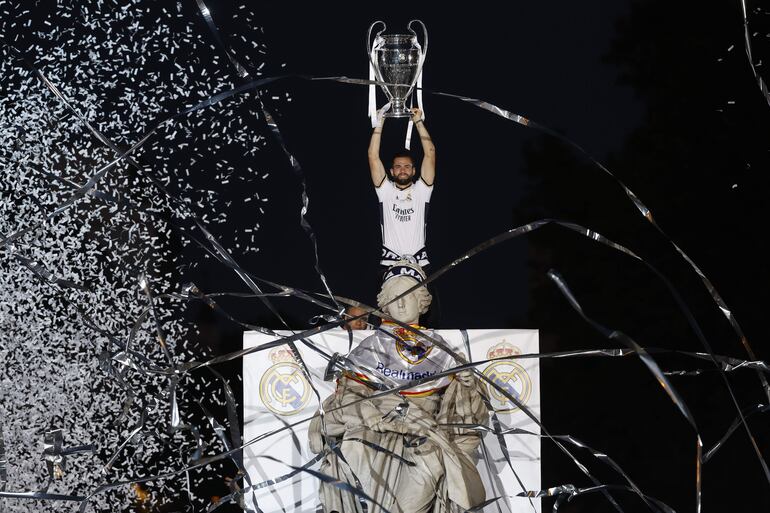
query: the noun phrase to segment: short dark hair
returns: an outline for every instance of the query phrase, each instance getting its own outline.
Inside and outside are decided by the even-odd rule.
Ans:
[[[406,151],[402,151],[394,154],[391,160],[391,169],[393,168],[394,162],[396,158],[409,158],[414,166],[416,164],[416,160],[415,158],[410,152]]]

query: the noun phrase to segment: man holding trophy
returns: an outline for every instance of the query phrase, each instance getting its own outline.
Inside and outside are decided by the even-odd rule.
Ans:
[[[371,176],[380,203],[381,215],[382,248],[380,264],[387,267],[402,259],[414,259],[422,268],[429,263],[425,244],[428,208],[435,178],[436,150],[422,118],[422,111],[418,108],[411,108],[411,117],[419,135],[424,154],[420,170],[420,178],[415,182],[416,162],[410,154],[405,152],[396,154],[391,161],[389,172],[391,179],[388,179],[384,165],[380,157],[380,145],[385,117],[379,115],[377,125],[373,131],[368,151],[368,158]]]
[[[427,213],[435,177],[435,147],[425,126],[422,104],[422,70],[428,47],[428,39],[426,27],[420,20],[411,20],[407,26],[408,33],[396,34],[384,34],[386,27],[382,21],[376,21],[369,27],[367,38],[370,86],[369,95],[369,113],[374,128],[368,150],[368,159],[371,176],[380,203],[381,215],[382,249],[379,263],[386,268],[405,258],[424,267],[429,263],[425,246]],[[397,153],[391,161],[389,170],[390,180],[380,157],[380,147],[384,120],[390,118],[411,118],[410,127],[407,133],[407,149],[411,134],[411,123],[418,131],[424,155],[420,170],[420,179],[415,182],[416,160],[408,153]],[[388,99],[387,104],[378,110],[376,106],[376,80]],[[408,108],[408,99],[417,88],[417,108]],[[423,42],[419,42],[416,32],[411,27],[416,24],[422,28]],[[378,25],[382,28],[371,38]]]

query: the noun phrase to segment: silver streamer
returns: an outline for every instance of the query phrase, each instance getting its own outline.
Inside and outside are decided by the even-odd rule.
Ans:
[[[261,97],[265,86],[286,76],[260,77],[258,62],[248,62],[224,42],[204,1],[196,0],[196,10],[135,0],[107,11],[99,1],[58,6],[29,32],[30,41],[7,40],[6,36],[38,21],[29,10],[0,1],[1,73],[6,96],[0,98],[0,118],[8,120],[0,134],[9,143],[0,148],[0,161],[13,172],[2,177],[0,212],[0,327],[6,335],[0,370],[0,501],[5,511],[26,511],[30,500],[42,501],[42,510],[57,511],[60,504],[75,503],[81,512],[126,510],[146,503],[159,508],[185,490],[190,507],[205,503],[211,512],[232,499],[248,511],[261,511],[245,494],[303,474],[357,496],[364,512],[369,498],[358,483],[342,483],[311,468],[318,458],[259,483],[251,483],[241,458],[242,448],[297,427],[292,423],[248,441],[241,440],[235,397],[228,381],[213,366],[288,343],[318,397],[296,343],[312,347],[307,338],[345,323],[340,304],[366,305],[333,295],[321,270],[314,232],[306,218],[309,202],[301,166],[287,148],[275,119]],[[741,410],[725,374],[751,368],[770,398],[766,363],[757,359],[734,316],[703,272],[656,224],[650,211],[629,188],[616,179],[633,204],[696,272],[751,357],[746,361],[716,354],[681,297],[664,276],[630,250],[585,227],[564,221],[541,220],[507,231],[476,246],[430,276],[423,286],[483,251],[551,224],[564,228],[640,261],[665,283],[706,352],[692,353],[644,348],[625,334],[608,329],[588,316],[558,273],[549,275],[579,315],[601,333],[627,347],[515,356],[546,359],[634,356],[640,358],[693,429],[697,439],[696,510],[701,508],[701,467],[743,426],[770,483],[770,472],[745,418],[769,411],[764,404]],[[300,223],[313,244],[322,293],[301,290],[259,278],[241,266],[234,255],[257,251],[252,228],[225,241],[216,228],[226,223],[231,197],[197,187],[194,170],[225,184],[232,181],[257,191],[265,170],[239,172],[226,157],[234,151],[255,157],[269,133],[279,144],[302,185]],[[195,334],[179,320],[186,303],[199,300],[241,326],[272,334],[271,330],[239,322],[216,302],[222,296],[257,298],[288,328],[272,302],[275,297],[298,297],[330,313],[317,316],[325,323],[257,347],[213,357],[195,344]],[[458,366],[420,381],[428,382],[468,368],[528,415],[594,486],[583,488],[567,485],[525,492],[522,497],[556,497],[553,511],[580,495],[600,492],[616,511],[623,511],[612,492],[634,492],[652,511],[673,512],[669,506],[641,490],[615,460],[570,435],[553,435],[534,414],[508,392],[475,369],[484,362],[469,362],[438,340],[399,322],[453,356]],[[696,420],[668,377],[699,375],[716,371],[724,381],[738,415],[724,435],[705,452]],[[251,293],[205,293],[191,283],[180,288],[185,260],[172,258],[171,239],[232,271]],[[605,173],[616,177],[575,143],[534,122],[484,101],[448,93],[432,92],[460,100],[520,124],[549,133],[582,153]],[[230,495],[215,502],[195,495],[204,470],[223,473],[224,463],[236,467]],[[664,371],[653,356],[669,353],[711,362],[708,369]],[[450,429],[474,429],[494,434],[505,448],[505,436],[532,436],[493,418],[492,426],[446,425]],[[613,485],[599,482],[574,449],[607,466],[627,484]],[[219,50],[196,28],[194,12],[203,18]],[[298,77],[362,85],[374,82],[343,77]],[[380,383],[371,397],[396,393],[406,388]],[[256,220],[268,198],[239,197],[238,201],[254,204]],[[753,64],[744,5],[747,54],[764,95],[768,93]],[[228,419],[216,419],[209,402],[222,400]],[[347,367],[344,356],[324,354],[332,366]],[[254,13],[241,8],[246,27],[257,27]],[[245,40],[264,52],[256,29]],[[223,71],[220,51],[227,57],[236,75]],[[503,498],[495,497],[469,511],[479,511]],[[189,415],[192,408],[203,414],[200,426]],[[65,439],[81,444],[68,448]]]
[[[6,488],[8,478],[7,469],[7,459],[5,453],[4,438],[3,427],[3,423],[4,422],[0,421],[0,492],[4,492]]]
[[[6,481],[0,506],[4,512],[28,511],[34,497],[36,511],[62,511],[60,500],[80,502],[98,483],[141,478],[163,468],[185,466],[197,446],[216,452],[216,435],[185,424],[186,409],[197,406],[186,384],[172,388],[168,379],[155,371],[208,353],[164,299],[163,292],[173,289],[185,267],[198,264],[173,257],[172,244],[190,244],[179,231],[190,218],[183,204],[195,209],[207,223],[220,229],[228,220],[229,203],[240,202],[256,223],[240,232],[227,231],[223,242],[245,254],[259,251],[255,236],[269,199],[259,194],[267,169],[236,169],[231,155],[257,155],[269,136],[259,120],[260,113],[238,98],[204,114],[185,114],[155,132],[155,139],[121,158],[135,133],[149,130],[158,115],[198,104],[211,91],[235,87],[196,25],[195,12],[178,3],[161,4],[135,0],[114,8],[100,1],[64,2],[50,8],[0,1],[0,136],[0,162],[7,171],[0,179],[0,327],[5,335],[0,350],[0,417],[3,423],[0,480]],[[130,510],[141,500],[160,506],[175,499],[186,477],[173,483],[122,489],[95,498],[90,504],[97,511]],[[244,8],[238,13],[257,57],[265,51],[254,12]],[[200,375],[195,385],[210,400],[220,400],[220,382]],[[227,194],[199,187],[201,172],[222,184],[236,185]],[[96,455],[76,454],[60,441],[96,446]],[[185,198],[182,206],[156,189],[152,181]],[[61,429],[48,445],[41,443],[51,424]],[[177,428],[190,427],[184,434],[170,434],[167,429],[175,415]],[[172,390],[175,401],[172,410],[165,394]],[[190,474],[194,486],[202,476]],[[195,499],[206,505],[209,496]]]
[[[764,96],[765,100],[770,107],[770,93],[768,90],[767,84],[765,81],[756,69],[759,64],[755,64],[752,53],[751,34],[750,36],[748,14],[746,4],[746,0],[741,0],[741,12],[743,20],[744,46],[748,62],[761,94]]]

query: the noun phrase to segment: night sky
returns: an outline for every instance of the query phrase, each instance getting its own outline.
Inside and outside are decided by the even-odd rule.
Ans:
[[[479,98],[533,120],[585,149],[585,155],[556,137],[517,124],[463,102],[425,93],[426,124],[437,149],[437,180],[431,203],[427,245],[434,271],[497,234],[537,220],[556,219],[591,228],[640,255],[640,262],[563,228],[551,226],[493,247],[456,267],[435,283],[439,299],[437,328],[539,328],[542,352],[623,347],[619,340],[608,340],[575,312],[546,275],[552,268],[563,276],[591,320],[628,334],[644,347],[704,352],[695,324],[716,353],[748,360],[743,346],[701,280],[665,237],[671,237],[698,265],[726,301],[760,359],[768,359],[766,314],[770,281],[765,245],[770,137],[770,107],[757,86],[743,48],[743,22],[739,2],[591,1],[585,2],[473,3],[440,7],[419,3],[368,3],[353,7],[323,3],[260,6],[267,62],[261,74],[367,78],[365,31],[374,20],[385,20],[390,31],[402,31],[413,17],[426,23],[431,43],[424,70],[424,89]],[[301,165],[310,200],[308,219],[317,238],[319,262],[333,292],[373,306],[378,289],[379,228],[376,198],[365,157],[370,135],[366,87],[294,77],[273,85],[263,97],[275,115],[286,145]],[[619,359],[586,358],[542,361],[542,420],[553,434],[571,434],[612,457],[642,489],[681,512],[695,510],[695,435],[644,365],[634,357]],[[300,225],[300,182],[277,144],[271,141],[258,158],[241,163],[270,173],[263,183],[266,215],[260,219],[234,205],[229,218],[233,230],[256,225],[257,254],[235,255],[242,267],[263,278],[301,289],[324,292],[314,268],[313,246]],[[765,511],[770,505],[770,486],[741,428],[703,469],[704,511]],[[666,354],[656,358],[665,370],[709,368],[702,376],[671,378],[691,408],[707,449],[721,438],[737,414],[720,376],[708,363]],[[242,328],[201,306],[186,311],[214,355],[241,349]],[[233,272],[189,248],[185,256],[202,262],[180,279],[194,281],[203,292],[246,291]],[[590,484],[550,443],[543,441],[543,487]],[[220,303],[239,320],[277,329],[282,326],[258,301],[224,300]],[[729,374],[740,408],[768,402],[752,370]],[[235,10],[227,1],[208,5],[227,45],[239,49]],[[311,317],[323,312],[291,297],[275,303],[293,329],[309,328]],[[770,15],[750,6],[755,62],[767,60]],[[642,217],[616,181],[591,161],[589,155],[603,164],[650,208],[664,236]],[[384,128],[383,161],[402,146],[406,121],[390,119]],[[599,493],[563,505],[565,513],[613,511]],[[766,457],[770,434],[766,416],[748,421]],[[649,511],[636,496],[617,494],[626,511]],[[619,482],[612,472],[596,463],[590,467],[601,481]],[[240,362],[219,369],[234,379]]]
[[[643,107],[630,88],[617,85],[618,70],[602,62],[612,40],[614,23],[629,7],[621,2],[605,2],[587,7],[568,6],[555,10],[542,6],[519,6],[502,16],[492,16],[493,5],[482,9],[491,14],[474,26],[463,9],[437,13],[429,9],[410,9],[408,15],[394,16],[386,10],[354,8],[340,12],[320,3],[306,9],[301,17],[273,7],[265,12],[264,25],[274,71],[319,76],[366,77],[365,34],[370,22],[383,17],[391,30],[402,29],[412,17],[421,18],[429,28],[430,48],[425,70],[425,88],[482,98],[563,132],[600,159],[617,149],[639,121]],[[280,126],[289,147],[304,168],[310,190],[310,220],[318,236],[321,264],[335,292],[372,303],[378,286],[376,278],[379,242],[376,196],[370,182],[366,154],[371,129],[366,115],[367,87],[291,80],[276,88],[291,93],[293,102],[281,107]],[[456,100],[426,95],[427,126],[437,147],[437,185],[431,204],[428,243],[434,268],[445,264],[487,238],[531,219],[513,213],[530,181],[523,171],[523,150],[538,134]],[[523,322],[528,302],[524,241],[515,241],[458,269],[439,282],[442,327],[484,327]],[[277,197],[271,198],[273,219],[262,229],[264,264],[286,282],[316,287],[310,249],[296,219],[299,206],[296,186],[291,182],[277,184]],[[398,120],[386,124],[382,160],[402,146],[406,121]],[[473,291],[473,309],[468,309],[468,299],[455,290]],[[419,140],[412,143],[419,154]]]
[[[327,4],[267,9],[263,25],[272,61],[265,74],[285,72],[316,76],[366,77],[365,32],[372,20],[384,19],[391,30],[402,29],[410,18],[421,18],[429,28],[430,48],[425,67],[425,88],[479,98],[525,116],[566,136],[604,164],[642,198],[661,226],[707,273],[734,311],[761,359],[767,334],[762,305],[767,305],[767,265],[759,242],[767,212],[764,200],[770,109],[757,88],[743,53],[740,12],[736,4],[690,7],[660,2],[562,2],[555,4],[480,4],[438,10],[421,6],[334,8]],[[436,269],[496,234],[539,219],[555,218],[588,226],[632,249],[671,280],[718,353],[744,357],[744,350],[695,273],[634,207],[617,184],[584,156],[555,139],[454,100],[426,95],[427,126],[437,148],[437,180],[431,207],[427,247]],[[624,331],[644,346],[704,351],[665,285],[641,264],[566,230],[550,227],[535,234],[504,243],[460,265],[436,283],[440,299],[440,328],[540,328],[542,352],[617,346],[580,319],[545,275],[550,268],[561,273],[591,317],[611,328]],[[377,291],[378,217],[365,154],[371,130],[366,114],[366,87],[289,79],[273,89],[276,94],[291,93],[292,101],[280,107],[279,123],[288,146],[303,166],[310,193],[310,221],[318,238],[320,263],[334,292],[373,305]],[[543,360],[543,420],[553,433],[570,433],[611,455],[646,490],[682,512],[694,509],[694,434],[639,360]],[[313,268],[312,249],[298,222],[298,183],[278,152],[270,217],[262,226],[260,256],[247,264],[259,274],[291,285],[321,290]],[[768,484],[742,431],[704,469],[704,503],[707,509],[745,511],[768,504]],[[700,378],[678,378],[675,383],[692,408],[708,446],[722,435],[737,414],[717,374],[710,372]],[[543,486],[584,480],[550,444],[544,442]],[[732,376],[742,408],[764,400],[755,375]],[[565,512],[610,511],[611,507],[598,494],[564,506]],[[388,121],[382,155],[400,149],[406,123]],[[285,303],[285,312],[303,328],[309,315],[299,304]],[[661,356],[665,368],[696,368],[692,362]],[[645,508],[635,497],[620,497],[627,512]],[[767,425],[754,419],[755,436],[767,443]],[[767,49],[756,41],[755,58]],[[256,309],[252,319],[270,320]],[[616,479],[593,467],[599,478]],[[210,277],[221,285],[221,274]]]

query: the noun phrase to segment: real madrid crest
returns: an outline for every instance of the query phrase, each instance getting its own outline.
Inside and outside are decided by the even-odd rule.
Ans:
[[[260,397],[264,405],[273,412],[279,415],[293,415],[300,412],[308,403],[311,396],[311,388],[301,369],[296,363],[290,350],[286,346],[275,348],[269,353],[269,357],[274,364],[265,371],[260,381],[259,389]]]
[[[532,380],[524,368],[512,360],[500,360],[490,363],[482,373],[499,387],[515,398],[520,404],[526,404],[530,397],[532,389]],[[516,411],[520,408],[514,404],[498,389],[487,383],[491,403],[498,413],[511,413]],[[487,359],[492,359],[521,354],[520,349],[504,341],[490,348],[487,354]]]
[[[413,365],[420,363],[426,358],[433,348],[433,345],[427,346],[418,339],[418,335],[402,327],[397,327],[392,331],[396,338],[396,350],[400,357]],[[424,330],[426,328],[419,326],[414,326],[415,328]]]

